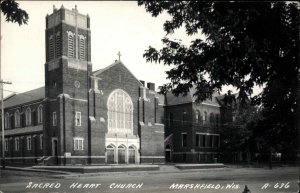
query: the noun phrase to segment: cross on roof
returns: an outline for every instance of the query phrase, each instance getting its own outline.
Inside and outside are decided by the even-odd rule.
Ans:
[[[117,55],[118,55],[119,59],[120,62],[121,60],[120,59],[121,55],[120,50]]]

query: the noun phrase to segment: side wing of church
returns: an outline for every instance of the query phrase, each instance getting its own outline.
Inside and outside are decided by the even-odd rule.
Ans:
[[[5,151],[6,163],[17,165],[29,165],[41,163],[48,165],[62,164],[119,164],[142,163],[163,163],[165,159],[164,145],[163,102],[154,90],[152,82],[147,87],[132,74],[120,60],[103,69],[92,72],[91,53],[91,42],[90,19],[88,15],[80,14],[76,8],[71,10],[62,7],[58,10],[54,9],[52,14],[46,16],[46,29],[45,33],[46,47],[45,80],[45,87],[12,96],[5,100]]]

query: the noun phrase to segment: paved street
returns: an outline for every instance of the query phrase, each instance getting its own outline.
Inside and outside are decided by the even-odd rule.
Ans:
[[[171,170],[162,167],[161,171],[141,172],[106,173],[99,176],[84,175],[80,177],[75,177],[60,179],[52,177],[58,174],[49,174],[32,172],[16,171],[9,170],[1,171],[0,184],[0,189],[3,193],[18,192],[56,192],[60,193],[77,192],[140,192],[146,193],[165,192],[179,192],[183,193],[188,192],[203,192],[242,193],[246,184],[252,193],[261,193],[285,192],[289,193],[298,191],[298,186],[297,181],[299,178],[299,169],[296,167],[282,167],[271,170],[262,168],[234,168],[181,171]]]

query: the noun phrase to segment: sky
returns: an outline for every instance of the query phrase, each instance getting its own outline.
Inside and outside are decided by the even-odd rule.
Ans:
[[[170,18],[168,14],[164,13],[156,18],[147,13],[144,6],[138,6],[136,1],[87,1],[83,2],[77,1],[20,1],[19,4],[22,9],[26,10],[29,15],[29,24],[20,26],[16,23],[9,23],[4,21],[3,14],[1,17],[1,26],[2,30],[1,49],[2,79],[6,81],[11,81],[12,85],[5,85],[4,92],[4,96],[7,96],[13,92],[19,93],[43,86],[44,86],[45,42],[45,16],[53,12],[53,4],[58,9],[62,5],[68,9],[75,8],[76,4],[79,12],[83,14],[89,14],[90,18],[91,41],[93,71],[105,67],[113,63],[118,57],[117,53],[121,51],[121,60],[132,73],[140,80],[155,83],[156,88],[164,83],[167,83],[165,71],[171,68],[170,67],[154,63],[147,63],[143,55],[144,51],[150,46],[160,49],[163,45],[161,39],[167,34],[163,30],[163,23]],[[170,38],[182,39],[182,43],[188,45],[191,40],[197,36],[205,37],[200,34],[190,37],[186,35],[183,28],[176,31]]]

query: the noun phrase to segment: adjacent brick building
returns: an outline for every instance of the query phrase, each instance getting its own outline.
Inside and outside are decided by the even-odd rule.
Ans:
[[[91,53],[91,33],[89,16],[81,14],[75,9],[69,10],[62,7],[58,10],[54,9],[52,14],[46,16],[45,40],[46,44],[45,87],[40,88],[8,97],[5,101],[5,149],[6,163],[17,165],[44,163],[49,165],[58,164],[94,164],[105,163],[109,164],[144,163],[161,163],[165,160],[164,146],[163,101],[154,90],[154,83],[148,83],[147,87],[132,74],[121,61],[116,61],[108,67],[92,72]]]
[[[198,163],[215,162],[220,160],[220,154],[219,150],[220,144],[220,135],[219,131],[220,125],[229,120],[224,120],[224,112],[222,102],[223,94],[222,96],[216,93],[214,93],[211,99],[208,99],[200,103],[196,103],[193,94],[195,93],[195,89],[191,88],[190,92],[188,92],[186,96],[181,95],[175,96],[169,92],[165,97],[165,153],[167,162],[181,162]]]

